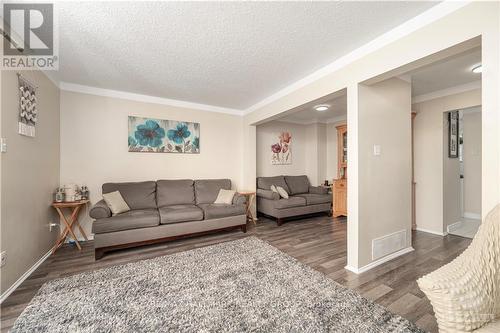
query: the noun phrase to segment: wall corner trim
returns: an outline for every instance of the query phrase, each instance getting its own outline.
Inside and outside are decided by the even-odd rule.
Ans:
[[[477,80],[472,82],[444,89],[425,94],[420,95],[412,97],[412,105],[430,100],[448,96],[466,92],[474,90],[481,89],[481,80]]]
[[[0,304],[7,299],[8,296],[12,293],[31,275],[52,253],[52,248],[46,253],[32,266],[12,285],[0,296]]]
[[[344,268],[356,274],[360,274],[368,271],[380,265],[398,257],[408,253],[414,251],[414,248],[410,246],[388,255],[372,262],[371,263],[360,268],[356,268],[351,266],[345,266]]]

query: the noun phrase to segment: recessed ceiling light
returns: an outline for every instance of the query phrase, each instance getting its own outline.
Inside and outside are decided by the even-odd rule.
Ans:
[[[474,67],[472,69],[473,74],[474,73],[482,73],[482,65],[478,65]]]
[[[324,111],[328,110],[330,106],[328,105],[318,105],[313,108],[317,111]]]

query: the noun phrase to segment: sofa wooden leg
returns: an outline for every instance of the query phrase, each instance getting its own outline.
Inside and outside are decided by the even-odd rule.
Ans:
[[[244,233],[248,232],[247,231],[247,225],[246,224],[241,226],[241,231]]]
[[[95,249],[95,259],[96,261],[101,259],[104,255],[104,250],[100,249]]]
[[[281,226],[283,222],[282,218],[277,218],[277,225],[280,226]]]

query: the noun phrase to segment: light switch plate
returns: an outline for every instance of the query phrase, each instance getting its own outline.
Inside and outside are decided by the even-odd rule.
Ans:
[[[374,156],[378,156],[381,155],[381,146],[379,145],[374,145],[373,148],[373,154]]]
[[[0,152],[3,153],[7,152],[7,142],[6,138],[0,138]]]

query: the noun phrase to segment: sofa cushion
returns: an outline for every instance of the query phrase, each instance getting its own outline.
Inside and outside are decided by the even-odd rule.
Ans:
[[[328,194],[314,194],[307,193],[303,194],[299,194],[295,196],[300,197],[305,198],[307,206],[308,205],[320,204],[325,203],[331,203],[332,201],[332,196]]]
[[[282,209],[296,207],[305,206],[306,204],[306,199],[302,197],[294,196],[287,199],[282,199],[273,201],[275,209]]]
[[[132,210],[143,209],[152,209],[156,208],[156,182],[152,181],[147,181],[143,182],[114,183],[107,183],[103,184],[102,189],[102,194],[113,192],[118,190],[127,204]]]
[[[245,209],[245,205],[223,204],[199,204],[200,208],[202,208],[204,212],[205,220],[212,219],[227,217],[231,216],[246,215]]]
[[[105,193],[103,195],[103,200],[104,200],[111,211],[113,216],[122,213],[129,211],[130,211],[130,208],[125,201],[119,191],[113,191],[115,192]]]
[[[158,226],[160,222],[159,214],[157,209],[143,209],[139,210],[133,210],[110,217],[96,220],[92,226],[92,232],[98,234],[103,233],[114,232],[123,230],[136,229],[140,228]]]
[[[195,205],[194,180],[157,180],[157,203],[158,207],[178,205]]]
[[[257,180],[257,188],[267,190],[271,190],[271,185],[280,186],[284,188],[286,192],[290,193],[289,188],[286,183],[285,180],[284,176],[275,176],[273,177],[258,177]]]
[[[104,200],[100,200],[90,209],[89,214],[90,217],[96,219],[111,217],[112,215],[110,208],[107,205]]]
[[[218,195],[220,189],[224,189],[229,190],[231,189],[231,181],[228,179],[208,179],[204,180],[195,180],[194,184],[196,204],[214,203]]]
[[[160,221],[161,224],[165,224],[182,222],[191,221],[196,221],[203,220],[203,211],[198,207],[194,205],[175,205],[171,206],[159,207]]]
[[[288,193],[292,195],[306,193],[308,193],[310,184],[308,179],[306,175],[302,175],[300,176],[286,176],[284,177],[289,189]]]

